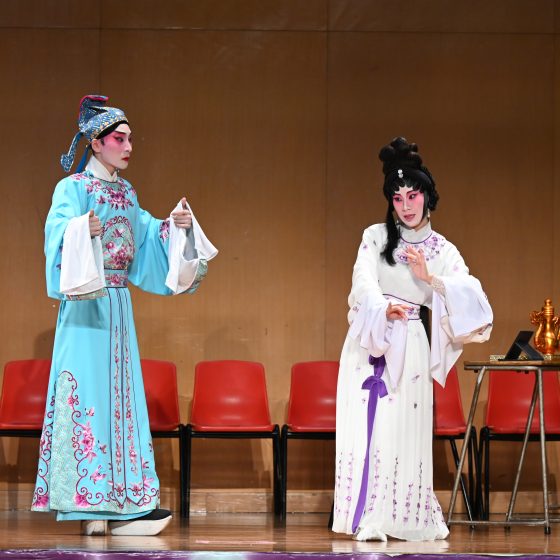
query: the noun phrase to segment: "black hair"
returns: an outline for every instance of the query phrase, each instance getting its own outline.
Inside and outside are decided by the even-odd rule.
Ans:
[[[395,265],[393,253],[398,244],[400,233],[393,215],[393,194],[402,187],[408,187],[421,192],[425,195],[424,206],[424,217],[429,210],[434,211],[440,198],[435,186],[435,181],[429,170],[423,164],[422,159],[418,153],[418,145],[410,143],[403,137],[397,137],[379,151],[379,158],[383,163],[383,172],[385,176],[383,187],[383,193],[388,202],[388,206],[386,216],[387,242],[381,253],[382,256],[389,265]]]
[[[124,124],[128,124],[126,120],[124,120],[115,123],[104,130],[96,136],[96,139],[102,140],[102,139],[110,134],[114,131],[115,131],[117,127],[124,123]]]

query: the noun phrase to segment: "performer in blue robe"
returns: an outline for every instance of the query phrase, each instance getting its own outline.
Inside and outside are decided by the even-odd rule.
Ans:
[[[64,178],[57,184],[45,228],[46,273],[48,296],[61,300],[57,324],[43,430],[41,439],[38,472],[32,507],[35,511],[57,511],[57,520],[84,520],[83,529],[86,534],[158,534],[172,518],[170,512],[158,509],[160,497],[130,295],[127,285],[129,281],[143,290],[163,295],[194,291],[206,273],[207,263],[217,252],[204,235],[183,198],[168,220],[157,220],[140,207],[134,188],[117,174],[126,168],[132,149],[130,128],[123,111],[105,105],[107,97],[87,95],[80,104],[79,132],[61,161],[66,172],[70,170],[81,134],[90,142],[82,163],[91,147],[93,154],[84,170]]]

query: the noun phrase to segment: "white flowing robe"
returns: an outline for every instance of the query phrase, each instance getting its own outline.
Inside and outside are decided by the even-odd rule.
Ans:
[[[394,253],[396,264],[390,267],[381,256],[387,237],[385,224],[373,225],[365,230],[354,268],[349,304],[349,331],[341,354],[337,398],[336,470],[333,531],[355,535],[360,540],[375,538],[385,540],[387,535],[405,540],[431,540],[445,538],[448,534],[441,509],[433,489],[432,433],[433,415],[433,379],[444,385],[447,373],[459,356],[464,342],[488,340],[492,324],[492,312],[478,280],[471,276],[460,254],[454,245],[432,230],[429,223],[419,231],[401,229],[401,238]],[[378,399],[369,445],[369,468],[364,472],[368,442],[368,403],[370,391],[361,387],[365,380],[372,377],[374,372],[369,356],[384,358],[386,363],[382,376],[388,394]],[[407,245],[424,251],[429,272],[436,278],[437,291],[413,275],[404,255]],[[386,320],[388,301],[409,305],[408,320]],[[432,308],[431,350],[419,314],[420,304]],[[364,475],[363,507],[357,508]]]

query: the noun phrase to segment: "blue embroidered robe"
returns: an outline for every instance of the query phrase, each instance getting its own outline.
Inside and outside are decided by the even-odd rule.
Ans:
[[[36,511],[57,510],[59,519],[132,518],[157,507],[159,503],[159,484],[154,465],[154,457],[130,296],[126,278],[142,289],[161,295],[172,294],[164,284],[168,268],[168,242],[169,222],[155,219],[139,207],[135,191],[128,182],[120,178],[115,182],[103,181],[88,171],[64,178],[56,187],[45,228],[46,271],[48,295],[61,300],[57,323],[44,423],[40,445],[38,472],[32,507]],[[66,296],[60,293],[61,260],[64,233],[70,220],[85,214],[92,209],[103,224],[102,242],[106,287],[90,295]]]

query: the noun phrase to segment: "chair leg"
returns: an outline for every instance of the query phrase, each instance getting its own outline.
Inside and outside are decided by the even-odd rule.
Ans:
[[[185,426],[179,424],[179,449],[180,483],[180,515],[182,518],[186,517],[185,513],[187,508],[186,509],[185,482],[185,438],[186,440],[185,431]]]
[[[469,520],[473,520],[471,505],[468,496],[464,478],[462,472],[460,478],[461,489],[467,512]],[[458,470],[460,460],[455,440],[453,439],[449,439],[455,464]]]
[[[185,487],[184,492],[185,500],[183,517],[188,519],[190,516],[190,497],[191,475],[191,459],[192,437],[192,426],[188,424],[185,428],[185,433],[184,437],[185,441],[184,447],[185,451]]]
[[[472,511],[473,518],[476,518],[476,505],[474,497],[474,489],[473,470],[474,472],[473,463],[473,448],[472,443],[469,439],[469,444],[467,449],[468,455],[468,471],[467,475],[468,479],[468,496]],[[471,439],[472,437],[472,429],[471,431]]]
[[[284,425],[282,429],[281,438],[281,513],[281,519],[285,521],[287,514],[287,487],[288,443],[288,426]]]
[[[481,448],[484,465],[484,492],[483,509],[484,519],[488,521],[490,514],[490,436],[488,428],[484,427],[481,431]]]
[[[272,435],[273,443],[273,491],[274,513],[277,516],[281,516],[282,502],[282,495],[281,463],[280,442],[280,436],[279,427],[276,425]]]
[[[470,489],[469,496],[473,509],[473,514],[476,520],[480,518],[479,499],[478,501],[477,487],[478,481],[480,477],[478,465],[478,456],[477,433],[475,428],[471,426],[471,433],[469,443],[469,491]]]

